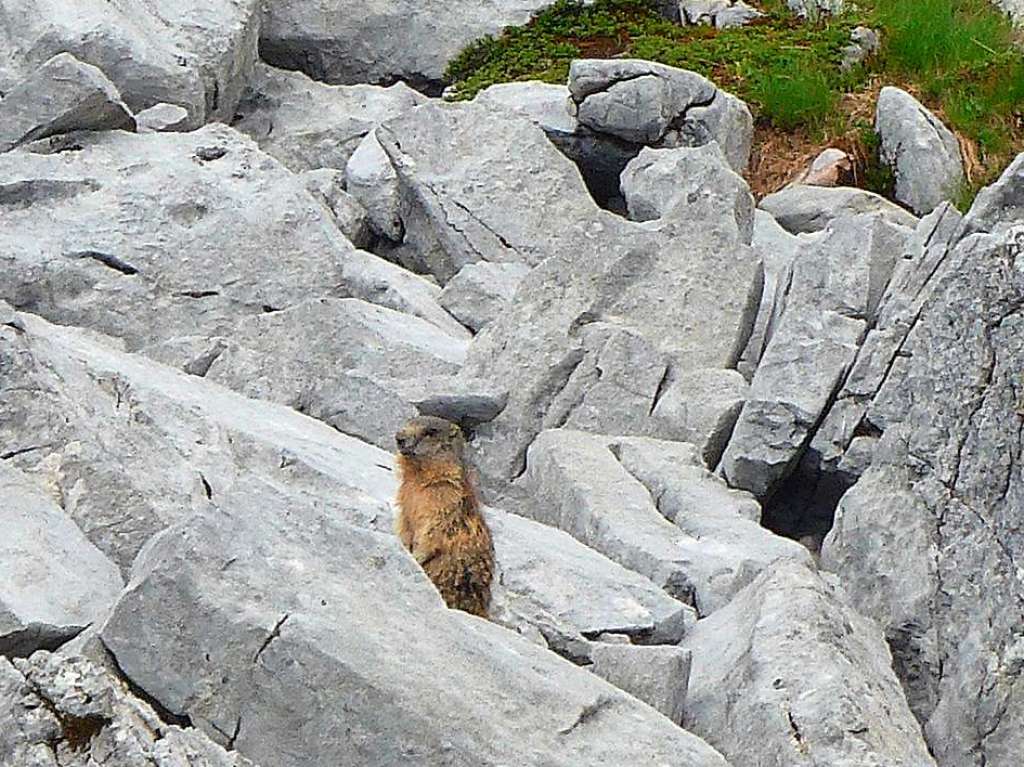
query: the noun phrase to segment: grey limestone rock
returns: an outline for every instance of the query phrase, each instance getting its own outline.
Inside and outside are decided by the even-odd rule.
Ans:
[[[879,93],[875,118],[875,130],[880,139],[879,158],[891,168],[895,176],[895,198],[920,215],[930,212],[941,202],[954,197],[965,178],[958,140],[952,132],[933,114],[908,93],[896,87],[886,86]]]
[[[759,204],[759,208],[770,213],[785,230],[793,234],[817,232],[826,228],[831,221],[845,215],[867,213],[881,213],[888,222],[913,228],[918,220],[906,210],[878,195],[868,191],[849,187],[824,187],[799,184],[794,184],[764,197]]]
[[[330,85],[312,80],[302,73],[276,69],[261,63],[257,65],[246,95],[238,107],[234,127],[253,138],[263,150],[295,172],[320,168],[344,169],[349,159],[362,140],[382,122],[395,117],[425,101],[424,97],[402,82],[386,88],[365,84],[345,86]]]
[[[0,525],[4,532],[0,542],[0,654],[10,657],[28,655],[38,649],[54,649],[74,636],[103,615],[119,596],[122,582],[116,566],[93,545],[45,489],[28,476],[4,462],[0,462]]]
[[[135,129],[135,121],[116,88],[98,68],[80,62],[69,53],[61,53],[49,60],[0,100],[0,153],[35,140],[80,130],[97,131],[122,129],[131,131]]]
[[[464,266],[443,289],[438,299],[441,306],[472,331],[478,332],[506,310],[521,282],[529,272],[529,267],[524,264],[480,262]]]

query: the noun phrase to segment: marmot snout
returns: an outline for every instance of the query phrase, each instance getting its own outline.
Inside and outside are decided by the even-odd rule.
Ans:
[[[399,511],[395,529],[404,546],[411,552],[438,590],[449,607],[486,617],[490,599],[490,590],[494,567],[491,535],[480,511],[479,500],[463,455],[465,441],[461,430],[456,424],[440,418],[426,416],[410,419],[396,435],[397,459],[401,480],[397,500]]]

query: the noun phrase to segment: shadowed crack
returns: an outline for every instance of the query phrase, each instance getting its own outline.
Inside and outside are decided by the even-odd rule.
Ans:
[[[271,643],[272,641],[280,636],[281,628],[291,615],[286,612],[277,622],[256,652],[252,659],[252,663],[256,664],[263,653]]]
[[[137,274],[138,270],[133,266],[115,255],[95,250],[83,250],[79,251],[74,251],[66,254],[68,258],[79,259],[88,259],[93,260],[113,270],[129,276]]]

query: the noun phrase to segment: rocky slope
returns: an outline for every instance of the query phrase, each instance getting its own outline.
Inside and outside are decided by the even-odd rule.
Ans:
[[[19,767],[319,765],[561,765],[1011,767],[1024,746],[1024,491],[1020,471],[1024,441],[1024,154],[962,215],[945,200],[961,162],[941,123],[905,93],[886,90],[875,121],[909,210],[860,190],[795,184],[756,203],[744,181],[753,121],[745,104],[696,74],[636,60],[577,61],[566,85],[496,86],[469,103],[447,103],[396,81],[433,84],[457,43],[517,20],[534,7],[381,9],[321,19],[297,3],[81,2],[70,15],[41,0],[0,0],[0,447],[0,764]],[[418,411],[457,419],[469,433],[499,566],[490,622],[449,610],[393,535],[393,431]]]

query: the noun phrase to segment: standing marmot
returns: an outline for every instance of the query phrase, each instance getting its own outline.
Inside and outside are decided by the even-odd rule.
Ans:
[[[492,539],[479,507],[479,500],[463,456],[464,438],[459,426],[441,418],[426,416],[410,419],[396,435],[401,483],[397,497],[399,512],[395,529],[404,546],[410,551],[434,584],[449,607],[487,618],[494,565]]]

